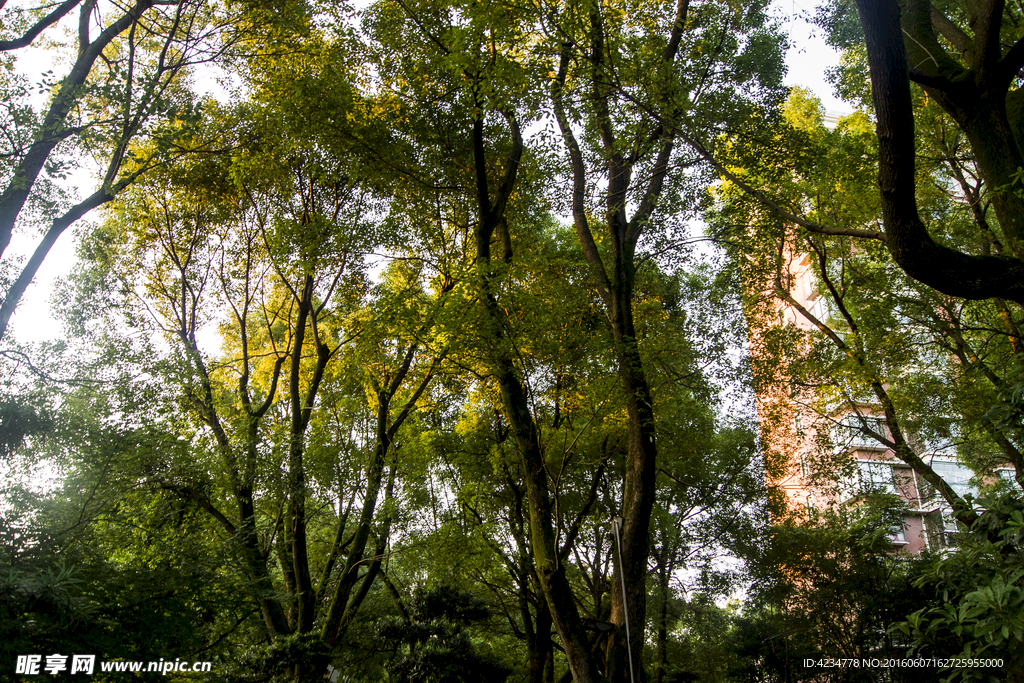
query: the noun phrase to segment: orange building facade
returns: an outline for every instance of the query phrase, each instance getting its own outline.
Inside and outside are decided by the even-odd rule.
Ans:
[[[956,531],[956,525],[944,500],[889,448],[871,433],[889,438],[881,410],[869,401],[857,402],[845,401],[833,408],[823,405],[812,389],[796,386],[786,370],[787,362],[777,360],[786,350],[772,338],[783,336],[787,328],[811,331],[816,327],[800,310],[776,296],[774,285],[747,308],[750,348],[755,371],[755,392],[767,483],[773,495],[776,515],[809,515],[812,510],[841,505],[856,506],[869,491],[893,494],[905,502],[902,525],[892,529],[893,550],[912,554],[944,545],[947,534]],[[809,259],[800,255],[787,255],[779,285],[785,284],[792,299],[820,321],[829,316]],[[972,484],[974,472],[957,462],[955,446],[950,443],[921,443],[917,453],[961,495],[977,491]],[[823,480],[818,471],[843,472],[839,480]]]

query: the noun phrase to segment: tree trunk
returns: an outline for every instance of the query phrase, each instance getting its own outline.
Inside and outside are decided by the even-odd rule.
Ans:
[[[668,655],[667,651],[668,635],[668,607],[670,596],[670,569],[666,564],[666,559],[663,555],[659,560],[659,586],[661,594],[661,606],[658,623],[657,636],[657,662],[655,683],[663,683],[668,666]]]
[[[537,609],[529,645],[529,683],[550,683],[553,676],[553,645],[551,639],[551,633],[552,621],[550,612],[546,601],[542,597],[538,602]]]
[[[625,596],[621,581],[615,581],[612,596],[612,622],[618,625],[629,623],[629,641],[626,645],[632,653],[634,681],[646,681],[641,659],[645,638],[647,590],[646,584],[649,549],[648,535],[655,499],[657,451],[655,441],[655,425],[651,392],[645,375],[633,324],[632,309],[632,281],[629,287],[622,287],[610,317],[629,420],[629,444],[622,507],[622,547],[618,571],[622,572],[625,584]],[[611,675],[612,681],[626,681],[630,678],[628,669]],[[627,667],[630,660],[627,656],[623,662]]]
[[[482,113],[474,119],[472,137],[476,178],[476,195],[479,220],[474,227],[476,247],[475,263],[478,295],[484,315],[480,333],[491,352],[492,375],[499,386],[504,411],[519,451],[525,476],[530,520],[532,551],[542,591],[549,607],[552,619],[561,640],[575,683],[597,683],[599,677],[565,569],[557,550],[553,511],[544,458],[535,421],[530,411],[526,390],[516,371],[511,347],[505,340],[503,313],[496,300],[491,261],[490,242],[504,216],[505,208],[514,188],[523,146],[518,124],[511,115],[505,115],[512,129],[514,141],[513,149],[507,162],[505,175],[492,202],[487,173],[488,166],[484,142]]]
[[[292,355],[290,383],[291,419],[289,445],[289,461],[288,513],[290,550],[295,583],[296,611],[295,629],[299,634],[312,630],[315,612],[312,583],[308,559],[305,510],[306,484],[304,465],[304,433],[307,422],[304,418],[315,396],[315,387],[310,386],[304,397],[300,387],[301,377],[301,361],[307,324],[311,313],[314,282],[312,275],[307,274],[304,279],[301,297],[298,303],[299,313],[295,328],[295,338]]]

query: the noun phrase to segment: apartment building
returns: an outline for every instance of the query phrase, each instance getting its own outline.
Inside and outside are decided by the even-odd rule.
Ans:
[[[769,345],[769,328],[791,326],[803,330],[815,330],[815,325],[799,308],[821,321],[830,318],[828,299],[822,295],[809,257],[787,253],[782,279],[797,307],[773,295],[760,297],[760,311],[748,311],[751,351],[758,377],[756,395],[767,481],[781,495],[777,505],[788,514],[808,514],[811,510],[840,505],[857,506],[872,493],[890,494],[906,502],[902,525],[892,529],[893,550],[914,554],[944,544],[957,527],[948,505],[911,467],[898,458],[886,442],[891,439],[880,407],[869,397],[826,404],[811,388],[796,386],[786,374],[786,363],[768,362],[780,352]],[[974,471],[958,462],[954,439],[915,439],[914,451],[960,495],[977,494]],[[998,470],[996,475],[1012,479],[1011,468]],[[830,472],[832,479],[824,481],[820,471]],[[837,481],[834,472],[842,472]]]

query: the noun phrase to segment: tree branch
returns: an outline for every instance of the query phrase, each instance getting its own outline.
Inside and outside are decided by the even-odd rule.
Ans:
[[[715,159],[711,154],[698,140],[682,132],[679,136],[723,176],[732,182],[744,192],[763,204],[779,217],[795,225],[801,226],[810,232],[826,235],[843,235],[877,240],[885,243],[887,239],[886,232],[867,229],[834,227],[812,222],[788,211],[780,205],[769,198],[765,194],[749,185]]]
[[[879,144],[879,179],[887,248],[898,265],[911,277],[945,294],[974,300],[998,297],[1024,303],[1024,262],[1014,258],[995,256],[972,256],[936,243],[919,217],[916,199],[914,122],[908,71],[897,3],[857,0],[867,45]]]
[[[6,51],[13,50],[28,46],[41,32],[61,19],[69,13],[82,0],[66,0],[47,15],[41,19],[20,37],[15,39],[10,40],[0,41],[0,51]]]

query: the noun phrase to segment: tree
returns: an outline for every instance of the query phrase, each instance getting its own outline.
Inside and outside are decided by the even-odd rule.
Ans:
[[[982,497],[981,501],[986,511],[977,519],[957,553],[945,558],[933,557],[920,567],[914,580],[915,587],[934,594],[933,603],[908,615],[907,619],[892,626],[890,630],[912,637],[912,651],[920,656],[957,657],[967,656],[989,662],[987,666],[964,669],[941,668],[949,674],[944,681],[991,680],[992,669],[1000,668],[1007,682],[1024,680],[1024,659],[1019,646],[1024,639],[1024,623],[1021,618],[1021,609],[1024,604],[1023,570],[1020,566],[1021,531],[1024,525],[1019,497],[1014,493],[1003,492]]]
[[[752,593],[731,637],[741,660],[750,663],[736,672],[744,680],[796,681],[800,680],[877,681],[879,672],[870,668],[821,669],[803,664],[808,659],[830,658],[860,660],[866,657],[906,657],[906,648],[885,630],[909,611],[928,601],[911,583],[914,560],[890,552],[890,525],[901,513],[882,497],[870,505],[854,510],[832,510],[801,520],[789,520],[772,526],[771,531],[752,548],[749,560],[753,580]],[[933,680],[935,669],[893,669],[888,673],[894,680],[909,681]]]
[[[89,243],[90,260],[103,287],[112,282],[123,293],[110,317],[136,309],[135,325],[162,335],[174,353],[169,358],[152,351],[135,359],[148,372],[158,373],[181,403],[172,411],[184,436],[202,456],[203,468],[159,468],[145,478],[151,487],[168,492],[207,514],[233,546],[272,647],[267,661],[293,665],[296,681],[315,674],[316,659],[337,644],[372,588],[387,554],[397,469],[398,432],[416,408],[447,350],[433,339],[433,328],[452,288],[427,267],[396,262],[372,289],[364,276],[364,255],[388,242],[371,217],[376,196],[358,157],[347,157],[333,128],[307,129],[301,101],[289,111],[252,104],[211,117],[208,125],[233,142],[234,155],[195,157],[164,175],[148,177],[123,196],[105,227]],[[330,88],[338,107],[353,107],[349,85],[330,72],[310,76],[304,85]],[[202,344],[201,330],[207,321],[217,321],[223,345],[219,355]]]
[[[460,591],[456,588],[442,585],[429,590],[418,589],[412,595],[403,618],[381,622],[378,627],[378,635],[397,650],[404,650],[388,664],[389,680],[404,683],[458,683],[485,680],[504,680],[510,671],[491,657],[479,652],[467,633],[467,627],[488,617],[489,613],[486,604],[471,593]]]
[[[84,245],[85,266],[74,281],[73,344],[94,345],[106,355],[67,361],[80,382],[108,380],[118,399],[96,424],[103,435],[125,431],[138,447],[109,454],[135,486],[131,510],[179,511],[198,526],[190,537],[198,548],[222,547],[239,613],[218,612],[219,623],[240,622],[221,646],[251,663],[261,678],[307,680],[327,657],[354,659],[354,649],[374,638],[370,611],[393,611],[426,634],[421,640],[396,638],[395,674],[413,678],[418,654],[466,650],[467,634],[487,632],[504,643],[520,639],[531,682],[550,681],[566,667],[575,681],[624,680],[630,654],[643,678],[645,631],[659,631],[660,679],[669,679],[674,572],[708,570],[716,551],[733,541],[758,475],[750,431],[715,418],[718,388],[701,367],[703,358],[727,354],[721,337],[691,339],[725,300],[728,279],[680,271],[683,222],[702,202],[703,184],[678,146],[674,126],[636,116],[651,106],[671,117],[727,125],[754,110],[740,90],[770,100],[778,96],[777,37],[758,6],[741,8],[719,2],[622,7],[567,4],[552,15],[487,3],[381,2],[368,9],[357,33],[328,5],[310,6],[288,53],[230,63],[252,92],[230,106],[205,103],[175,143],[192,152],[126,186]],[[410,614],[407,597],[453,576],[487,598],[495,620],[470,625]],[[621,570],[631,585],[619,595],[607,519],[625,517]],[[574,212],[575,238],[552,217],[560,203]],[[560,129],[554,139],[527,132],[547,115]],[[381,671],[382,653],[374,649],[358,667]],[[78,400],[103,406],[103,391],[82,390]],[[558,190],[567,178],[576,192],[571,201]],[[133,146],[141,155],[160,143],[143,140]],[[620,630],[602,634],[609,618]]]
[[[746,83],[756,98],[771,98],[778,90],[778,73],[770,60],[778,40],[766,26],[761,4],[734,13],[711,2],[697,6],[683,1],[649,6],[634,19],[598,4],[568,4],[549,30],[558,40],[559,63],[551,89],[552,106],[568,156],[572,187],[570,204],[576,231],[610,327],[630,423],[629,458],[623,492],[623,542],[620,570],[624,572],[627,595],[615,586],[612,620],[630,635],[626,644],[630,653],[641,653],[645,639],[646,589],[644,577],[649,554],[648,533],[655,504],[657,456],[654,403],[633,320],[638,247],[642,239],[661,229],[671,236],[671,213],[692,211],[698,203],[681,170],[693,163],[676,155],[678,121],[708,117],[715,126],[748,106],[737,93],[736,84]],[[603,196],[589,198],[588,191],[607,182]],[[600,249],[593,233],[599,227],[608,234]],[[713,74],[728,68],[732,73],[728,83]],[[624,668],[611,674],[614,680],[624,680],[628,672]],[[685,62],[676,61],[680,53],[700,56]],[[576,129],[582,129],[586,147],[578,141]],[[689,203],[670,202],[685,194]],[[626,605],[632,613],[627,624]]]
[[[820,235],[845,235],[879,241],[905,273],[942,293],[972,300],[994,298],[1020,302],[1022,270],[1019,253],[1019,193],[1014,188],[1021,163],[1017,136],[1019,112],[1015,85],[1024,51],[1012,28],[1018,20],[1017,9],[1005,3],[970,3],[965,12],[953,11],[925,2],[866,1],[857,3],[861,26],[851,26],[848,3],[835,3],[818,18],[829,31],[834,44],[855,53],[863,37],[869,72],[878,135],[878,181],[883,229],[831,225],[803,215],[803,211],[734,173],[701,137],[677,126],[676,130],[703,159],[781,219]],[[919,207],[914,102],[910,82],[914,81],[950,115],[969,142],[972,160],[990,193],[998,220],[993,234],[999,246],[991,253],[976,254],[943,244],[933,236],[935,225]],[[867,86],[863,72],[856,73],[857,80]],[[661,121],[666,120],[648,109],[648,113]],[[850,60],[861,66],[856,55]]]
[[[172,440],[161,442],[158,451],[147,448],[158,441],[149,424],[115,425],[108,410],[125,407],[120,399],[136,400],[147,396],[143,390],[129,397],[112,390],[103,401],[81,401],[86,393],[81,386],[47,398],[64,404],[53,415],[45,441],[34,435],[6,461],[2,497],[4,512],[0,527],[4,568],[0,581],[0,629],[4,659],[13,663],[17,655],[94,653],[102,660],[156,660],[169,654],[190,660],[211,659],[210,650],[226,639],[239,636],[239,628],[252,611],[223,567],[231,561],[220,546],[203,542],[210,529],[203,514],[187,510],[171,497],[153,496],[136,485],[160,452],[181,447]],[[46,491],[39,486],[57,473],[61,476]]]
[[[413,105],[406,109],[419,129],[410,130],[418,150],[426,150],[419,165],[407,167],[414,182],[429,190],[443,187],[447,192],[434,194],[438,217],[466,232],[473,266],[466,279],[477,300],[476,332],[488,374],[500,389],[502,408],[520,455],[528,504],[532,554],[540,584],[576,681],[594,681],[599,679],[558,544],[553,499],[538,426],[532,411],[519,358],[506,330],[508,313],[498,302],[502,275],[514,261],[513,236],[520,168],[524,161],[523,118],[530,116],[527,106],[536,96],[527,77],[529,65],[515,60],[518,48],[528,42],[531,17],[514,17],[498,6],[410,4],[383,4],[376,6],[372,24],[387,52],[381,56],[382,76]],[[498,242],[500,260],[492,258],[492,239]],[[441,162],[432,169],[421,162],[436,159]]]
[[[999,300],[964,302],[911,279],[893,265],[881,244],[853,237],[880,214],[864,181],[873,166],[875,136],[866,135],[865,120],[859,113],[840,121],[833,132],[822,127],[818,104],[797,91],[787,104],[785,116],[791,127],[777,132],[777,156],[750,163],[733,161],[733,173],[749,186],[773,181],[790,203],[802,204],[808,219],[837,228],[827,236],[807,227],[787,225],[730,186],[721,189],[728,200],[717,226],[734,238],[746,270],[749,300],[761,301],[750,324],[762,337],[762,362],[771,366],[764,374],[788,382],[776,387],[778,394],[801,407],[801,418],[816,410],[819,422],[802,427],[816,430],[827,452],[836,441],[822,438],[836,415],[856,415],[853,430],[894,451],[950,505],[967,533],[959,541],[967,563],[996,566],[1001,552],[1012,565],[1012,535],[1001,527],[1012,508],[992,502],[993,514],[979,510],[972,498],[952,490],[920,456],[941,447],[975,470],[981,483],[991,482],[995,468],[1011,465],[1020,480],[1020,431],[993,416],[1001,414],[1012,422],[1013,411],[989,411],[999,392],[1005,395],[1013,384],[1019,311]],[[940,562],[936,557],[902,573],[901,582],[912,585],[883,623],[913,610],[919,625],[917,652],[947,637],[952,651],[1005,651],[1009,663],[1015,622],[1002,611],[1012,604],[1020,587],[1000,579],[969,595],[966,564]],[[984,253],[993,238],[983,184],[961,142],[962,134],[934,104],[921,97],[914,102],[919,128],[918,155],[929,162],[918,167],[918,200],[923,212],[936,219],[933,230],[950,246]],[[820,566],[803,581],[816,587],[818,577],[858,571],[857,561],[847,557],[830,570]],[[851,605],[837,625],[814,625],[813,633],[842,632],[858,622],[846,616],[860,609]],[[835,481],[841,474],[841,462],[819,462],[825,478]],[[790,612],[812,619],[827,613],[821,604]],[[884,414],[884,429],[872,424],[871,414]],[[840,590],[851,597],[860,593],[855,585]],[[787,638],[787,645],[804,641],[794,633]],[[819,520],[813,510],[796,513]],[[796,438],[782,446],[792,449]]]
[[[227,29],[242,22],[244,14],[196,1],[141,0],[101,13],[96,0],[66,1],[58,5],[33,7],[7,6],[2,8],[5,33],[0,45],[5,66],[6,106],[1,124],[6,132],[0,196],[0,256],[8,254],[16,231],[28,232],[36,224],[44,233],[25,263],[8,257],[1,275],[0,338],[4,336],[15,308],[57,238],[83,215],[108,202],[147,170],[166,158],[191,116],[193,101],[180,87],[180,78],[195,66],[218,58],[230,50],[235,39]],[[43,113],[38,116],[27,102],[31,86],[24,77],[14,75],[18,51],[26,49],[78,15],[71,70],[57,82],[51,81],[51,72],[44,73],[39,88],[53,91]],[[89,155],[100,160],[100,186],[85,198],[71,197],[59,187],[72,168]],[[133,142],[142,138],[149,144],[133,146]]]

